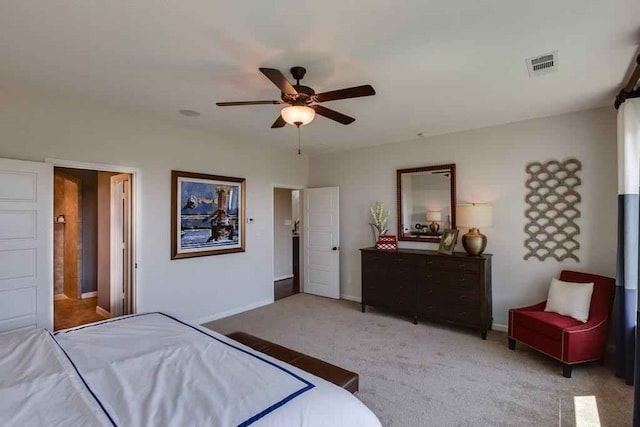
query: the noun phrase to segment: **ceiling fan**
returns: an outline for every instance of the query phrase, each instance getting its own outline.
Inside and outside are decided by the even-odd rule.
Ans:
[[[346,125],[353,123],[356,119],[343,114],[318,104],[323,102],[375,95],[375,91],[371,85],[365,85],[316,94],[313,88],[299,84],[306,73],[305,67],[295,66],[289,70],[297,83],[293,86],[279,70],[271,68],[258,68],[266,77],[281,90],[281,100],[253,101],[227,102],[217,102],[216,105],[223,106],[260,105],[271,104],[289,104],[289,106],[282,109],[280,115],[270,128],[279,128],[284,127],[286,123],[299,127],[312,121],[316,113],[320,115]]]

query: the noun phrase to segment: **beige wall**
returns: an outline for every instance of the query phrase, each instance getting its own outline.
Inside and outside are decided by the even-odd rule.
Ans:
[[[81,188],[80,201],[81,201],[80,218],[81,228],[79,229],[80,239],[80,246],[81,252],[79,257],[80,271],[80,291],[82,294],[97,291],[96,265],[97,259],[97,172],[89,170],[65,168],[56,167],[55,171],[59,172],[78,180]]]
[[[0,157],[39,161],[49,157],[136,167],[141,171],[140,224],[142,238],[138,250],[138,311],[164,310],[190,320],[202,320],[267,303],[273,298],[273,243],[272,189],[274,184],[286,186],[339,186],[341,191],[341,289],[344,296],[357,299],[360,295],[360,262],[359,247],[370,246],[369,207],[380,199],[392,210],[390,219],[391,229],[395,231],[395,169],[454,162],[458,167],[458,202],[491,202],[494,207],[494,228],[483,230],[490,240],[487,251],[494,254],[493,294],[494,316],[497,323],[505,325],[507,308],[544,299],[549,280],[565,267],[613,276],[615,267],[616,190],[616,124],[614,111],[607,108],[416,140],[410,142],[325,155],[309,159],[294,152],[255,145],[232,144],[197,131],[50,94],[10,90],[4,92],[0,115]],[[173,169],[247,178],[247,216],[256,220],[247,226],[247,252],[227,255],[170,261],[170,173]],[[583,163],[582,181],[580,262],[524,261],[524,166],[528,161],[576,157]]]
[[[81,296],[81,279],[82,267],[80,253],[82,248],[81,237],[82,220],[81,209],[81,181],[75,177],[56,171],[54,175],[54,219],[59,215],[64,215],[65,223],[55,223],[54,228],[54,290],[55,294],[64,293],[68,298],[75,299]]]
[[[594,110],[427,138],[404,143],[330,154],[312,158],[310,165],[310,186],[339,186],[341,195],[341,293],[349,298],[360,299],[361,292],[359,248],[372,245],[369,225],[369,207],[381,199],[390,210],[390,234],[396,234],[396,169],[447,163],[457,164],[457,202],[488,202],[494,206],[494,227],[482,230],[488,237],[487,252],[493,253],[493,305],[495,323],[506,325],[508,308],[540,301],[545,298],[550,280],[565,268],[592,272],[611,276],[615,273],[616,199],[616,116],[612,107]],[[525,164],[534,160],[563,159],[576,156],[582,163],[582,186],[578,188],[582,196],[579,241],[581,245],[579,255],[581,262],[566,261],[562,263],[549,259],[544,262],[534,260],[524,261]],[[434,245],[414,243],[413,247],[434,249]]]
[[[273,282],[272,197],[274,184],[295,187],[305,187],[308,179],[308,159],[292,150],[246,144],[233,144],[196,130],[180,127],[177,110],[185,106],[170,106],[176,110],[176,123],[167,123],[100,105],[71,99],[40,91],[28,92],[14,88],[6,88],[0,108],[0,157],[37,161],[53,158],[135,167],[140,170],[141,193],[138,201],[141,215],[138,219],[141,237],[138,253],[138,311],[165,311],[191,321],[202,321],[268,303],[273,300]],[[247,216],[256,219],[252,224],[246,224],[246,252],[170,261],[170,201],[171,169],[246,178],[246,202]]]
[[[275,188],[274,193],[274,280],[289,277],[293,275],[292,259],[293,255],[292,250],[292,231],[293,227],[292,212],[292,189]]]

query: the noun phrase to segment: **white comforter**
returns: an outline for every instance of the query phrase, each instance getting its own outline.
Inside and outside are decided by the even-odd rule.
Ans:
[[[186,324],[161,313],[150,313],[111,320],[58,333],[54,337],[42,329],[0,336],[0,425],[49,425],[182,426],[345,426],[375,427],[381,425],[374,414],[350,393],[319,378],[257,352],[210,330]]]

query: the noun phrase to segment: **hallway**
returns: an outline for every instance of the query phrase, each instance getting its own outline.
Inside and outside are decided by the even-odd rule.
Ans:
[[[82,299],[62,299],[54,301],[54,331],[73,327],[106,319],[106,317],[96,313],[97,297]]]

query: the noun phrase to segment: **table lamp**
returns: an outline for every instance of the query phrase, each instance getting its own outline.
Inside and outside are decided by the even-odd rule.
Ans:
[[[439,211],[427,211],[426,216],[427,221],[431,221],[430,225],[429,223],[429,228],[432,233],[437,233],[440,227],[441,226],[437,223],[442,220],[441,219],[441,212]]]
[[[456,206],[456,226],[469,227],[469,231],[462,237],[462,244],[467,253],[472,256],[478,256],[482,254],[486,248],[487,240],[486,236],[480,233],[479,228],[492,226],[492,207],[487,204],[467,204]]]

